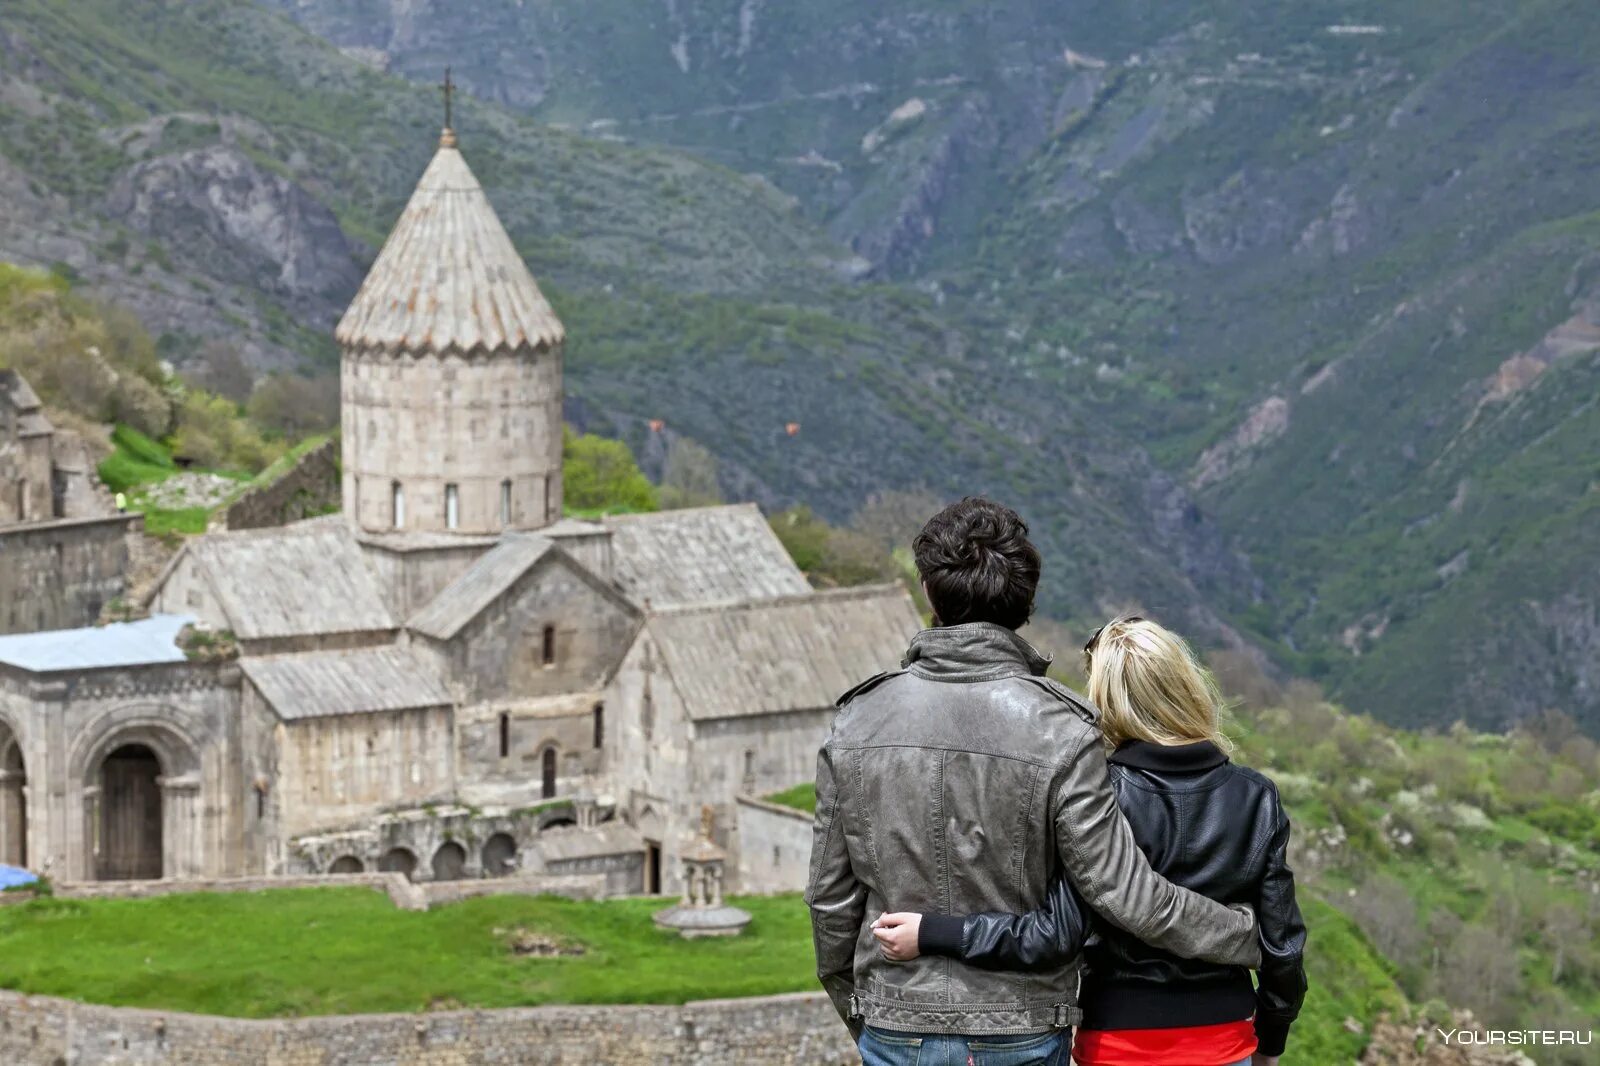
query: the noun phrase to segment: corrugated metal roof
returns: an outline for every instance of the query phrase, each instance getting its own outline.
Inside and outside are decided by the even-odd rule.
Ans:
[[[0,662],[35,672],[49,672],[168,663],[185,661],[186,656],[176,643],[177,634],[196,619],[186,615],[157,614],[145,619],[102,626],[0,636]]]
[[[517,580],[553,546],[550,540],[537,534],[513,533],[505,535],[495,547],[473,562],[469,568],[446,587],[408,621],[407,626],[412,630],[440,640],[447,640],[453,637]]]
[[[452,703],[452,696],[435,670],[419,654],[398,645],[356,650],[242,658],[242,670],[282,720],[291,721],[320,717],[444,706]]]
[[[209,534],[189,542],[186,548],[201,566],[235,635],[244,640],[304,635],[393,629],[397,628],[351,530],[342,522],[316,519],[281,527]]]
[[[831,707],[841,693],[874,674],[897,666],[922,623],[907,592],[896,584],[817,592],[800,597],[663,612],[652,617],[648,624],[692,720],[724,718]]]
[[[431,352],[544,348],[561,343],[565,330],[506,233],[482,189],[459,151],[446,143],[436,153],[355,298],[336,328],[336,338],[342,345]]]
[[[808,583],[755,504],[735,505],[606,517],[605,524],[611,528],[616,583],[629,598],[658,610],[700,604],[799,595],[811,591]]]

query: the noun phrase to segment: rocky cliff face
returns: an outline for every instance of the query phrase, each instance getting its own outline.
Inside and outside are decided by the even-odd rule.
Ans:
[[[319,328],[332,328],[331,309],[345,305],[361,282],[363,271],[333,212],[297,183],[265,170],[235,145],[218,144],[136,162],[118,177],[106,199],[105,216],[181,252],[186,266],[206,277],[272,295],[313,316],[311,324]]]

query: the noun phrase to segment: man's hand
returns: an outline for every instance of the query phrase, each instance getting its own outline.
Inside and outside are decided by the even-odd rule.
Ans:
[[[891,962],[908,962],[920,956],[919,936],[921,913],[896,912],[884,914],[874,921],[871,927],[873,935],[878,942],[881,954]]]

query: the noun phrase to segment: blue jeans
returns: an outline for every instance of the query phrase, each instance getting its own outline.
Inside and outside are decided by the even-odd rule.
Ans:
[[[1070,1046],[1070,1031],[1060,1030],[1039,1034],[1012,1034],[975,1036],[902,1033],[867,1026],[857,1044],[865,1066],[1068,1066]]]

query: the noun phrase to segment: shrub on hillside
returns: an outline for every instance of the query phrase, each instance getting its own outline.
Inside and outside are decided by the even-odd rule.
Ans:
[[[565,506],[577,511],[624,511],[647,512],[660,509],[657,490],[639,469],[628,446],[623,442],[589,434],[578,435],[568,428],[564,436],[563,479]]]

